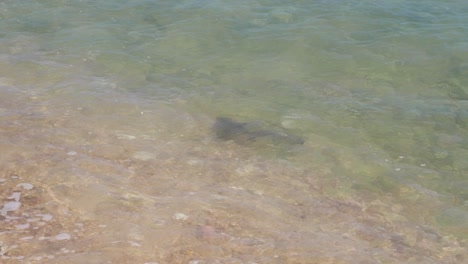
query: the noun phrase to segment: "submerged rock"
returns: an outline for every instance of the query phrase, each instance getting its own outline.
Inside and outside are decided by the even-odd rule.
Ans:
[[[300,145],[304,143],[304,139],[298,136],[276,129],[268,128],[257,123],[245,123],[234,121],[233,119],[225,117],[217,117],[214,125],[213,130],[217,137],[222,140],[232,140],[236,143],[246,145],[258,142],[270,145]]]

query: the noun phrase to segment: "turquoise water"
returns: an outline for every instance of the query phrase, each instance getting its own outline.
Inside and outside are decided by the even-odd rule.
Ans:
[[[358,250],[357,257],[373,262],[450,263],[466,261],[466,248],[468,211],[468,3],[460,0],[318,1],[179,1],[121,0],[85,1],[48,0],[44,1],[1,1],[0,6],[0,142],[3,150],[0,175],[5,206],[19,187],[13,175],[43,189],[32,199],[48,205],[50,200],[58,203],[47,210],[70,211],[73,217],[57,214],[52,220],[69,234],[74,232],[72,226],[101,221],[110,229],[121,233],[94,241],[93,248],[103,256],[99,261],[122,258],[126,261],[173,263],[222,260],[267,263],[316,263],[354,260],[320,248],[304,249],[299,244],[310,243],[288,233],[291,227],[315,228],[321,220],[331,225],[319,229],[340,234],[351,227],[332,217],[309,220],[310,226],[291,218],[289,203],[316,206],[319,199],[331,199],[341,205],[326,204],[324,211],[332,211],[344,204],[358,205],[363,214],[371,214],[377,223],[346,235],[384,250],[373,254]],[[15,246],[3,259],[60,259],[61,253],[78,259],[86,241],[102,227],[96,224],[71,239],[52,231],[37,235],[33,226],[24,228],[7,217],[17,242],[10,241],[13,233],[3,232],[0,241]],[[274,131],[286,131],[305,140],[304,145],[283,147],[254,144],[250,146],[218,141],[210,129],[217,116],[229,117],[242,122],[257,122]],[[288,218],[289,225],[283,226],[275,222],[243,227],[244,237],[257,237],[259,241],[241,242],[239,237],[226,238],[237,221],[227,217],[237,210],[245,210],[249,224],[259,220],[261,213]],[[187,215],[175,213],[191,207],[216,215],[180,225]],[[69,244],[59,253],[35,241],[56,235]],[[354,211],[341,216],[345,223],[361,223],[365,217]],[[394,240],[386,238],[400,231],[408,250],[392,247]],[[148,226],[166,224],[171,227],[144,239],[140,233],[153,232]],[[208,194],[223,190],[228,198],[225,206]],[[173,245],[159,244],[158,236],[173,241],[178,235],[185,237]],[[124,206],[144,219],[134,220],[121,211]],[[272,229],[280,229],[287,238],[270,238]],[[115,242],[122,240],[132,241],[127,252]],[[191,226],[198,230],[194,237],[181,235]],[[157,222],[144,213],[167,215]],[[434,239],[418,233],[421,229],[432,231]],[[194,205],[185,193],[199,194]],[[161,196],[182,198],[164,202],[157,201]],[[286,240],[289,247],[266,245]],[[154,203],[171,204],[174,211],[167,210],[171,206],[153,207]],[[259,207],[251,209],[248,202],[257,199]],[[329,244],[347,246],[345,242],[334,240]],[[381,235],[379,228],[396,229]],[[16,210],[3,209],[5,218]],[[227,241],[232,244],[216,247],[212,245]],[[139,211],[143,205],[153,208]],[[415,259],[416,254],[428,259]]]

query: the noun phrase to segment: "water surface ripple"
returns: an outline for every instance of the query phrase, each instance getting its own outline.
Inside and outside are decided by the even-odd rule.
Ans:
[[[459,0],[317,1],[286,0],[274,1],[185,0],[181,1],[117,0],[90,1],[52,0],[1,1],[0,6],[0,227],[0,257],[2,263],[203,263],[462,263],[467,262],[468,196],[468,2]]]

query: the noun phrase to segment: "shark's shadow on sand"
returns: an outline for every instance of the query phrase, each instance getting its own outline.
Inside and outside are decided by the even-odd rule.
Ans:
[[[217,117],[213,127],[213,131],[218,139],[227,141],[231,140],[241,145],[253,145],[276,146],[287,146],[300,145],[304,144],[304,139],[301,137],[287,132],[279,128],[271,128],[259,122],[238,122],[230,118],[224,117]]]

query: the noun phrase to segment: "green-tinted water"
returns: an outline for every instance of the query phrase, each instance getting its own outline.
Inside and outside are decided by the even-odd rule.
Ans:
[[[444,1],[291,1],[118,1],[49,1],[3,1],[0,5],[0,183],[3,207],[0,219],[6,228],[0,232],[1,254],[4,261],[58,261],[68,258],[78,264],[83,256],[94,262],[157,263],[249,263],[348,263],[354,261],[402,263],[453,263],[465,261],[468,223],[468,4],[460,0]],[[218,139],[212,129],[217,116],[260,126],[260,132],[269,135],[293,135],[305,140],[304,144],[279,144],[247,135],[247,145]],[[336,247],[352,254],[337,254]]]

